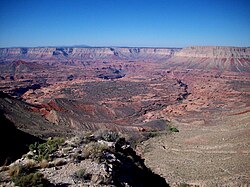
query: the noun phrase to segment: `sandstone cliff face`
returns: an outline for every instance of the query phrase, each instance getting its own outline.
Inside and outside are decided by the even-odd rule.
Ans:
[[[190,69],[218,70],[221,71],[250,72],[250,48],[244,47],[232,47],[210,46],[195,46],[191,47],[187,47],[182,49],[172,48],[135,48],[105,47],[73,48],[22,48],[0,48],[0,60],[5,63],[5,62],[18,60],[30,61],[39,60],[39,62],[49,61],[54,63],[61,62],[67,62],[67,64],[81,65],[83,61],[122,61],[131,61],[162,62],[166,62],[169,67],[180,67]]]
[[[168,60],[167,65],[170,67],[177,67],[189,69],[197,69],[213,71],[221,71],[244,72],[250,72],[250,48],[242,47],[231,47],[209,46],[197,46],[195,47],[188,47],[181,50],[175,53],[172,58]]]
[[[44,56],[51,56],[56,49],[57,48],[4,48],[0,49],[0,56],[3,57],[29,57],[40,58]]]
[[[193,47],[189,47],[185,48],[178,52],[176,52],[174,56],[179,57],[197,57],[206,58],[204,57],[211,58],[250,58],[250,48],[242,47],[231,47],[213,46],[197,46]]]
[[[161,48],[112,48],[104,47],[102,48],[4,48],[0,49],[0,58],[11,58],[15,57],[20,59],[47,59],[51,58],[70,59],[97,59],[95,58],[102,59],[112,58],[121,59],[132,59],[130,60],[139,59],[165,59],[171,57],[175,52],[181,49]]]
[[[44,59],[53,57],[58,58],[72,59],[103,58],[141,59],[145,59],[147,58],[154,59],[173,57],[187,57],[210,58],[250,58],[250,48],[244,47],[233,47],[211,46],[195,46],[191,47],[187,47],[182,49],[174,48],[120,48],[118,47],[114,48],[110,47],[90,48],[48,48],[44,47],[32,48],[0,48],[0,58],[18,57],[19,58],[28,58],[35,59],[40,58]]]

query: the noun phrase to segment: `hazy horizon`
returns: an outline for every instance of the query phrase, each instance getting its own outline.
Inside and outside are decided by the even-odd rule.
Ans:
[[[188,46],[225,46],[246,47],[250,47],[250,1],[246,0],[192,0],[188,1],[184,0],[140,0],[136,1],[130,0],[123,1],[115,0],[94,0],[90,1],[82,0],[74,0],[70,1],[62,0],[45,1],[31,0],[20,1],[16,0],[2,0],[0,8],[0,47],[25,47],[68,46],[87,45],[91,47],[157,47],[166,48],[170,47],[181,48]]]
[[[250,48],[250,46],[237,46],[227,45],[229,46],[223,45],[225,46],[221,45],[193,45],[181,47],[170,46],[172,47],[166,46],[159,46],[161,47],[155,46],[97,46],[83,45],[85,46],[77,45],[56,45],[54,46],[16,46],[4,47],[0,47],[0,48],[4,49],[2,48],[58,48],[62,47],[63,48],[113,48],[111,47],[116,48],[160,48],[173,48],[180,49],[188,47],[193,47],[197,46],[202,47],[227,47],[244,48]]]

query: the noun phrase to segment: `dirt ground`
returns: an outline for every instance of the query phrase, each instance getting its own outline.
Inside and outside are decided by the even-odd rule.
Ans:
[[[250,112],[234,116],[227,116],[222,118],[215,124],[211,126],[197,125],[197,123],[181,123],[175,120],[172,125],[178,128],[180,132],[176,133],[166,134],[150,139],[145,142],[140,146],[138,148],[146,162],[146,165],[158,174],[164,177],[171,186],[177,186],[181,183],[185,183],[202,186],[250,186]]]

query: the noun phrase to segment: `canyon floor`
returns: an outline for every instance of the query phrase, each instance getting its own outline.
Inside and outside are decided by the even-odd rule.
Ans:
[[[34,57],[24,54],[13,56],[14,48],[11,54],[7,51],[0,64],[1,70],[0,91],[6,92],[0,98],[1,113],[18,128],[26,133],[42,138],[46,138],[50,136],[68,136],[92,130],[107,129],[138,137],[146,135],[153,137],[137,145],[136,151],[145,161],[146,166],[165,179],[170,186],[177,186],[184,184],[203,186],[250,186],[250,177],[250,73],[249,48],[194,47],[186,49],[168,49],[158,54],[152,49],[105,49],[91,49],[88,55],[77,59],[67,57],[74,54],[70,49],[50,49],[52,57],[47,58],[42,51],[39,57]],[[179,132],[166,133],[166,128],[175,127]],[[98,50],[104,55],[96,57]],[[147,50],[151,50],[154,56],[150,55]],[[111,56],[105,56],[108,50]],[[205,49],[207,56],[203,57]],[[212,56],[216,53],[220,56]],[[163,52],[169,54],[164,56]]]

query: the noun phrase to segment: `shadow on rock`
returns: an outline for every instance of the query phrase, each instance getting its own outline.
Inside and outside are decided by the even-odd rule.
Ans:
[[[0,111],[0,123],[1,121],[0,130],[0,148],[1,146],[0,153],[0,166],[4,164],[9,164],[19,158],[29,150],[29,145],[35,142],[42,142],[42,140],[34,136],[24,132],[16,128],[14,124],[8,119],[7,119],[2,111]]]
[[[145,166],[144,161],[140,156],[136,155],[136,152],[129,146],[125,140],[126,139],[120,138],[117,142],[115,146],[115,152],[114,154],[116,159],[111,160],[107,160],[107,162],[112,163],[112,179],[115,186],[127,186],[127,185],[135,187],[149,187],[153,186],[162,187],[167,187],[169,186],[163,177],[160,176],[154,173],[148,168]]]

